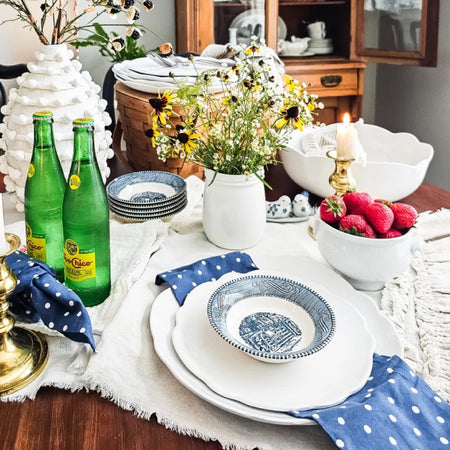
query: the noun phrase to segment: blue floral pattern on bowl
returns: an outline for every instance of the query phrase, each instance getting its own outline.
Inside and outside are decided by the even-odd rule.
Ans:
[[[319,351],[329,343],[335,332],[335,316],[329,304],[317,293],[302,283],[283,277],[261,274],[256,274],[234,279],[220,286],[210,297],[207,308],[208,319],[214,330],[229,344],[255,358],[269,362],[283,362],[308,356]],[[309,329],[307,339],[303,339],[304,329]],[[283,311],[289,311],[286,315]]]

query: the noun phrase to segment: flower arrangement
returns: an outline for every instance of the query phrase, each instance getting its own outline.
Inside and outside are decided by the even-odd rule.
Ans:
[[[225,174],[249,175],[254,174],[262,180],[261,171],[267,165],[277,163],[277,152],[285,148],[289,137],[288,129],[296,128],[301,129],[313,122],[316,108],[324,108],[317,100],[317,96],[308,94],[306,85],[286,76],[286,85],[282,86],[271,65],[260,56],[263,44],[253,43],[236,56],[234,65],[228,68],[206,71],[198,75],[195,83],[191,85],[176,84],[178,91],[168,90],[149,101],[154,110],[149,120],[153,127],[145,132],[151,139],[160,159],[165,160],[172,157],[182,157],[187,162],[196,163],[206,168]],[[218,85],[220,89],[211,89]],[[195,64],[194,58],[190,58]]]
[[[101,15],[107,14],[114,19],[120,15],[124,15],[127,23],[119,25],[127,26],[126,34],[134,39],[138,38],[142,32],[134,23],[140,18],[140,5],[148,12],[152,10],[154,6],[152,0],[90,0],[88,6],[82,11],[78,13],[76,0],[72,11],[68,9],[66,0],[44,0],[40,5],[40,17],[35,17],[28,5],[26,0],[0,0],[0,5],[12,7],[18,13],[14,19],[2,21],[0,25],[8,21],[22,21],[37,34],[43,45],[67,43],[78,40],[79,31],[88,30],[92,28]],[[119,51],[125,42],[121,37],[114,35],[111,40],[110,46],[113,51]],[[83,17],[83,24],[80,22]]]

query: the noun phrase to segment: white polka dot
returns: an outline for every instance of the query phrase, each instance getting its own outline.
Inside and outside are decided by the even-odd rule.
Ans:
[[[437,416],[436,418],[438,422],[442,424],[446,422],[445,421],[441,416]]]
[[[339,418],[337,420],[340,425],[344,425],[345,423],[345,419],[341,417],[337,417]]]
[[[419,414],[420,413],[420,409],[415,405],[414,404],[411,408],[412,410],[415,414]]]
[[[372,430],[370,426],[366,424],[366,425],[363,426],[364,431],[368,434],[369,434],[373,431]]]
[[[203,259],[201,262],[202,265],[206,265],[206,263]]]
[[[31,261],[29,262],[28,263],[30,267],[34,266],[34,262]]]
[[[346,447],[345,446],[345,444],[341,439],[337,439],[335,443],[336,443],[337,447],[342,448]]]
[[[212,281],[216,281],[216,278],[212,277],[211,280]]]
[[[216,269],[219,270],[221,270],[221,266],[220,265],[216,265]]]
[[[312,417],[315,419],[318,419],[320,417],[319,414],[315,413],[313,415],[312,413]]]
[[[447,445],[449,443],[448,439],[444,437],[440,437],[440,442],[445,445]]]
[[[367,392],[371,392],[375,389],[374,388],[371,388],[367,389]]]
[[[84,333],[86,330],[83,326],[80,330],[80,333]]]
[[[54,327],[54,323],[53,322],[49,322],[48,326],[49,328],[53,328]]]
[[[395,384],[395,380],[393,378],[389,378],[391,379],[388,379],[388,382],[392,384]]]
[[[251,263],[252,268],[253,267],[256,267],[254,263]]]
[[[67,312],[64,313],[64,317],[66,317],[71,313],[67,311]]]
[[[80,317],[82,314],[82,312],[80,311],[75,315],[78,317]]]
[[[30,293],[29,296],[30,300],[32,297],[32,293]]]
[[[64,325],[62,330],[65,331],[69,328],[68,327],[67,325]]]
[[[52,306],[51,305],[48,301],[47,304],[46,302],[44,306],[47,310],[48,309]]]
[[[394,404],[395,404],[395,400],[391,397],[388,397],[388,399],[389,403]]]
[[[421,433],[419,429],[415,427],[413,429],[414,433],[418,436],[421,436]]]
[[[180,280],[182,278],[182,274],[178,274],[177,276]]]
[[[372,406],[368,404],[365,404],[364,407],[366,410],[370,411],[372,410]]]
[[[177,285],[173,284],[175,285],[170,286],[172,287],[172,289],[176,290],[177,289]]]
[[[49,287],[50,286],[49,283],[44,283],[44,287]]]
[[[396,446],[397,444],[396,438],[395,440],[392,436],[388,438],[390,439],[389,440],[392,445]]]
[[[236,258],[236,262],[239,262],[237,263],[241,262],[241,259],[240,258]]]
[[[35,279],[39,278],[39,276],[40,275],[36,274],[32,277]]]
[[[69,303],[70,306],[74,306],[74,301],[72,300],[70,300]]]
[[[390,414],[389,415],[389,419],[394,423],[398,422],[397,421],[397,419],[394,415]]]
[[[385,370],[389,373],[393,373],[395,371],[390,367],[389,367]]]
[[[197,283],[196,282],[192,282],[192,286],[196,287],[197,285]]]
[[[31,314],[31,311],[30,310],[26,310],[26,314],[29,315]]]
[[[202,271],[200,270],[198,270],[197,273],[198,275],[202,275]]]
[[[161,277],[165,278],[167,275],[168,274],[161,274]]]
[[[370,376],[368,379],[368,381],[372,381],[373,380],[373,376]]]
[[[61,292],[56,292],[55,295],[56,297],[60,297],[61,296]]]
[[[17,279],[17,284],[20,284],[21,280],[19,279]]]
[[[348,407],[345,405],[340,406],[341,409],[344,409]]]
[[[370,393],[369,393],[365,395],[365,398],[369,398],[373,395]]]
[[[411,387],[410,390],[415,394],[419,393],[418,392],[418,391],[415,387]]]
[[[410,372],[409,372],[412,377],[416,377],[416,375],[411,369]]]
[[[442,399],[440,397],[436,396],[434,396],[435,401],[438,401],[436,402],[441,403],[442,401]]]

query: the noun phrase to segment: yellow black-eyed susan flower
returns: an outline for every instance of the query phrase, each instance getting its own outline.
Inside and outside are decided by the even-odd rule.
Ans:
[[[293,123],[299,130],[303,130],[303,123],[299,117],[300,111],[299,107],[296,105],[285,104],[281,111],[281,117],[277,120],[276,125],[277,128],[281,128],[285,126],[289,123]]]
[[[197,141],[200,136],[200,135],[189,130],[182,128],[183,129],[178,129],[178,132],[176,138],[180,143],[185,153],[189,154],[193,151],[192,150],[198,147]]]
[[[166,90],[163,95],[159,94],[156,98],[154,97],[149,99],[149,103],[155,110],[155,114],[153,118],[153,123],[156,124],[158,120],[162,125],[166,125],[167,121],[167,117],[169,117],[172,113],[172,105],[175,99],[173,95],[171,90]]]
[[[156,139],[156,138],[160,136],[161,134],[155,127],[145,130],[144,134],[151,139],[152,146],[155,147],[157,146]]]

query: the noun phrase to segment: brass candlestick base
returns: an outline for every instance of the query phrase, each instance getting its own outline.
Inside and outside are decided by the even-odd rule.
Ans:
[[[350,170],[351,165],[354,160],[353,158],[345,159],[337,157],[336,151],[332,150],[327,152],[328,157],[334,160],[335,164],[335,168],[333,173],[329,176],[329,182],[331,186],[335,191],[335,195],[342,197],[345,193],[350,192],[356,191],[356,183],[351,175]]]
[[[16,285],[16,277],[6,263],[6,256],[15,251],[20,246],[20,239],[14,234],[6,233],[5,235],[10,248],[5,254],[0,255],[0,396],[8,395],[20,389],[29,383],[41,373],[48,359],[48,346],[44,337],[35,332],[14,326],[14,319],[8,314],[9,302],[7,298],[13,291]]]

